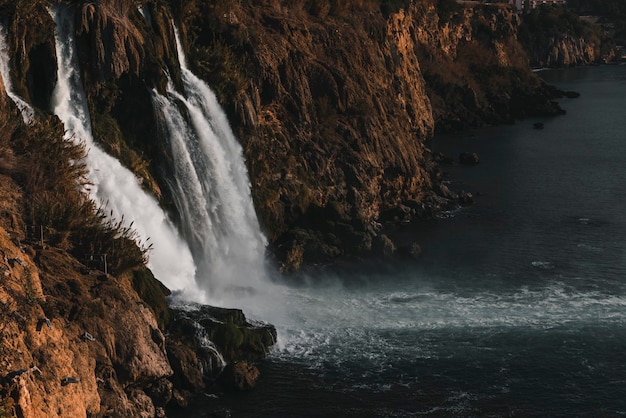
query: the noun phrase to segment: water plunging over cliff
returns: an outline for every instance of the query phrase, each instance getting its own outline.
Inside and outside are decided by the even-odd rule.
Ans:
[[[34,121],[34,109],[25,101],[13,91],[12,81],[10,75],[7,36],[7,32],[4,25],[0,24],[0,74],[3,80],[6,93],[18,107],[20,109],[24,122],[28,124]]]
[[[172,290],[186,289],[190,295],[196,288],[194,279],[195,267],[190,251],[154,198],[142,190],[136,177],[117,160],[103,151],[94,143],[86,97],[81,82],[75,50],[72,16],[60,6],[56,6],[51,9],[51,14],[56,23],[55,39],[57,55],[58,81],[53,93],[52,106],[55,113],[64,123],[66,130],[66,139],[85,144],[88,154],[85,161],[88,168],[89,196],[98,203],[106,203],[114,216],[131,223],[143,242],[149,241],[153,243],[153,248],[150,253],[148,265],[156,277]]]
[[[170,187],[181,218],[182,232],[192,251],[198,268],[197,280],[201,287],[208,290],[212,302],[221,302],[229,295],[258,289],[253,283],[264,276],[264,252],[266,240],[261,231],[251,198],[250,187],[241,147],[232,132],[225,115],[209,87],[188,69],[177,30],[175,29],[178,58],[180,62],[184,92],[178,92],[170,80],[165,97],[154,90],[153,97],[158,118],[162,123],[161,130],[171,153],[174,164]]]

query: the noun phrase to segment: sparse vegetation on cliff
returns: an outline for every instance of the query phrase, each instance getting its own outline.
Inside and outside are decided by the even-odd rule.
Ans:
[[[289,4],[277,1],[241,2],[197,0],[143,2],[151,17],[143,18],[133,0],[77,1],[68,2],[75,8],[80,65],[91,113],[95,139],[142,178],[145,186],[171,208],[165,185],[172,161],[160,139],[150,97],[151,89],[164,90],[167,70],[174,83],[180,84],[171,19],[179,26],[191,68],[216,90],[245,149],[255,203],[271,243],[271,249],[286,273],[314,263],[328,263],[343,257],[389,256],[396,248],[381,230],[381,222],[425,218],[458,203],[458,198],[443,185],[425,143],[435,130],[506,121],[549,103],[539,79],[528,71],[527,58],[516,39],[518,18],[509,7],[493,6],[462,7],[452,0],[402,0],[302,1]],[[87,186],[80,160],[88,150],[63,139],[63,126],[47,113],[56,75],[52,22],[44,0],[0,0],[0,14],[11,20],[9,42],[16,90],[39,110],[40,122],[27,127],[3,95],[0,102],[0,225],[13,239],[2,236],[2,252],[25,259],[28,268],[6,267],[10,288],[2,297],[0,336],[10,335],[33,362],[55,364],[57,374],[83,373],[80,383],[86,396],[74,404],[93,415],[133,416],[142,413],[154,415],[169,400],[183,406],[188,391],[203,387],[201,365],[188,339],[166,339],[162,333],[174,320],[165,300],[168,292],[145,267],[146,243],[137,243],[132,227],[106,217],[106,202],[90,202],[79,189]],[[209,330],[230,359],[262,357],[275,338],[271,328],[247,324],[240,312],[228,311],[229,318]],[[32,323],[44,317],[52,321],[50,335],[34,332]],[[56,362],[46,347],[49,341],[63,347],[64,359]],[[109,275],[102,274],[102,256],[106,254]],[[7,399],[18,396],[9,391],[0,394]],[[24,379],[20,384],[39,385],[37,381]],[[23,322],[4,321],[9,314]],[[12,358],[15,367],[30,366]],[[60,386],[56,373],[49,381]],[[30,309],[24,315],[18,305]]]
[[[599,61],[604,57],[609,57],[614,47],[613,39],[606,35],[602,28],[583,21],[579,17],[569,6],[567,7],[558,6],[548,7],[541,7],[524,14],[519,31],[519,40],[524,46],[530,57],[531,65],[536,67],[551,66],[569,66],[587,64]]]
[[[13,233],[25,240],[39,241],[43,233],[46,245],[65,249],[82,261],[93,255],[108,254],[110,273],[119,274],[127,270],[144,265],[147,248],[137,246],[135,232],[120,221],[110,221],[105,215],[106,207],[97,208],[96,203],[89,200],[80,188],[88,186],[84,176],[85,168],[81,161],[86,151],[83,147],[63,138],[62,126],[54,118],[26,127],[16,115],[4,120],[3,131],[4,144],[0,145],[15,157],[9,174],[19,186],[22,196],[23,208],[15,208],[22,219],[13,220]]]
[[[586,15],[597,16],[601,18],[604,28],[608,30],[615,41],[616,45],[626,45],[626,2],[619,0],[567,0],[567,7],[581,16]]]

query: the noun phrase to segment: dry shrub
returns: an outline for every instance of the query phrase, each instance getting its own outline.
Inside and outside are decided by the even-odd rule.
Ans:
[[[63,126],[55,117],[27,127],[17,124],[10,136],[10,145],[17,161],[13,176],[22,189],[25,205],[23,216],[26,224],[45,228],[45,243],[68,250],[79,259],[83,260],[94,254],[107,254],[110,273],[117,274],[145,264],[148,248],[146,244],[138,243],[137,235],[131,226],[126,226],[124,219],[113,221],[106,212],[106,207],[98,208],[82,190],[87,183],[85,166],[82,162],[86,152],[84,147],[64,138]]]
[[[17,160],[12,150],[8,148],[0,147],[0,173],[8,173],[12,172],[15,168],[17,163]]]

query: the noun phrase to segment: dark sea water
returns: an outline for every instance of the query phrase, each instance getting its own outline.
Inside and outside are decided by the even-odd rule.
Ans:
[[[552,118],[527,119],[510,126],[489,128],[434,139],[433,149],[454,157],[463,151],[478,152],[482,162],[477,166],[444,166],[451,187],[477,193],[476,204],[435,220],[395,230],[396,236],[417,241],[424,247],[418,262],[398,263],[375,269],[310,278],[309,283],[296,287],[279,286],[247,310],[277,325],[280,342],[267,360],[258,365],[262,373],[258,389],[242,394],[200,398],[192,409],[171,416],[199,417],[219,415],[237,417],[401,417],[424,416],[626,416],[626,65],[541,72],[546,80],[562,89],[581,92],[581,98],[560,100],[568,115]],[[545,130],[531,129],[534,122],[544,122]]]

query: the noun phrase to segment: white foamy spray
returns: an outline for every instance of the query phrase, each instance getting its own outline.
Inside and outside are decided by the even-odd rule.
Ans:
[[[183,234],[191,247],[198,269],[197,282],[209,292],[209,302],[215,304],[240,304],[242,297],[256,295],[268,284],[262,282],[265,275],[264,255],[266,240],[261,231],[251,197],[249,181],[241,147],[231,130],[226,117],[215,96],[208,86],[188,69],[177,31],[174,27],[184,91],[179,93],[170,80],[165,97],[153,91],[154,104],[162,124],[161,128],[170,149],[174,163],[174,171],[170,184],[181,219]]]
[[[141,188],[136,177],[117,160],[103,151],[94,143],[86,97],[81,82],[76,55],[72,18],[59,6],[54,6],[50,12],[56,23],[55,39],[57,54],[58,81],[53,94],[52,103],[55,114],[63,121],[66,131],[66,138],[85,145],[89,151],[85,162],[88,168],[89,194],[94,201],[107,203],[114,216],[121,217],[136,230],[143,243],[150,241],[153,247],[149,255],[148,266],[157,278],[172,290],[178,290],[191,299],[201,299],[194,280],[195,268],[192,256],[186,244],[181,238],[156,200]]]
[[[0,74],[3,80],[6,93],[17,106],[21,112],[23,120],[27,124],[34,122],[34,109],[24,100],[14,92],[10,74],[9,63],[10,61],[8,51],[7,32],[6,27],[2,24],[0,24]]]

